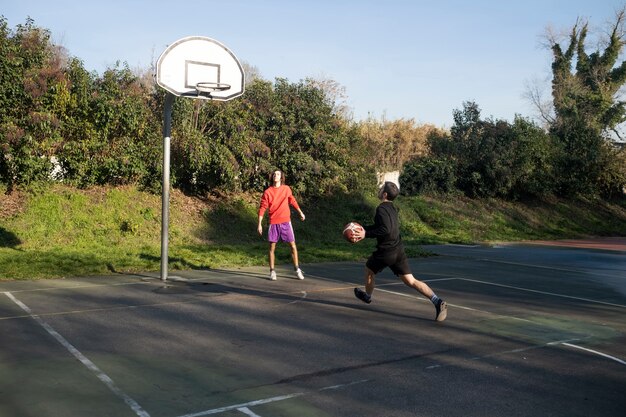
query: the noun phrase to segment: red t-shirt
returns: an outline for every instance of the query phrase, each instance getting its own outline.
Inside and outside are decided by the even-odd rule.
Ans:
[[[259,216],[263,216],[266,210],[269,209],[270,224],[277,224],[289,222],[291,215],[289,205],[290,205],[299,210],[299,206],[291,191],[290,187],[286,185],[280,185],[279,187],[271,186],[265,190],[261,199],[259,212]]]

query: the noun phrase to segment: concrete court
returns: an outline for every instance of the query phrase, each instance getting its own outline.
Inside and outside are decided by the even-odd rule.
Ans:
[[[295,280],[288,265],[281,266],[278,282],[268,282],[266,268],[174,272],[166,286],[158,278],[158,273],[26,282],[0,282],[0,417],[138,416],[169,417],[229,416],[372,416],[626,416],[626,251],[520,245],[494,247],[449,245],[425,247],[440,255],[412,260],[415,275],[428,282],[450,304],[448,321],[435,323],[433,305],[402,284],[387,271],[379,275],[373,303],[368,306],[353,298],[353,286],[362,284],[362,263],[303,264],[306,280]]]

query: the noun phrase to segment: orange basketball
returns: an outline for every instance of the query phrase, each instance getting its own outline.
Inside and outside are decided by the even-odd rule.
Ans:
[[[351,243],[355,243],[359,241],[360,240],[355,237],[355,232],[358,230],[363,229],[363,228],[359,223],[355,222],[350,222],[344,226],[343,231],[342,233],[344,238],[349,242]]]

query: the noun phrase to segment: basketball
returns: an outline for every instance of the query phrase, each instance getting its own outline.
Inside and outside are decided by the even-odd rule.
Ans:
[[[355,232],[360,229],[364,229],[363,228],[359,223],[355,222],[351,222],[347,224],[346,224],[343,229],[343,236],[347,241],[351,243],[355,243],[359,241],[360,240],[355,237]]]

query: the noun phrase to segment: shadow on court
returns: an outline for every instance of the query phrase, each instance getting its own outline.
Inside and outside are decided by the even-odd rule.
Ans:
[[[448,321],[435,323],[433,306],[386,271],[379,275],[372,305],[365,305],[353,297],[353,287],[362,285],[363,265],[358,263],[305,264],[305,281],[295,279],[289,266],[279,269],[278,281],[268,281],[266,268],[219,269],[178,271],[164,284],[156,273],[27,282],[0,282],[0,416],[142,416],[185,417],[209,415],[234,416],[460,416],[510,415],[596,416],[625,415],[626,374],[626,252],[568,247],[516,245],[493,247],[449,245],[428,247],[440,256],[411,260],[414,273],[450,303]]]

